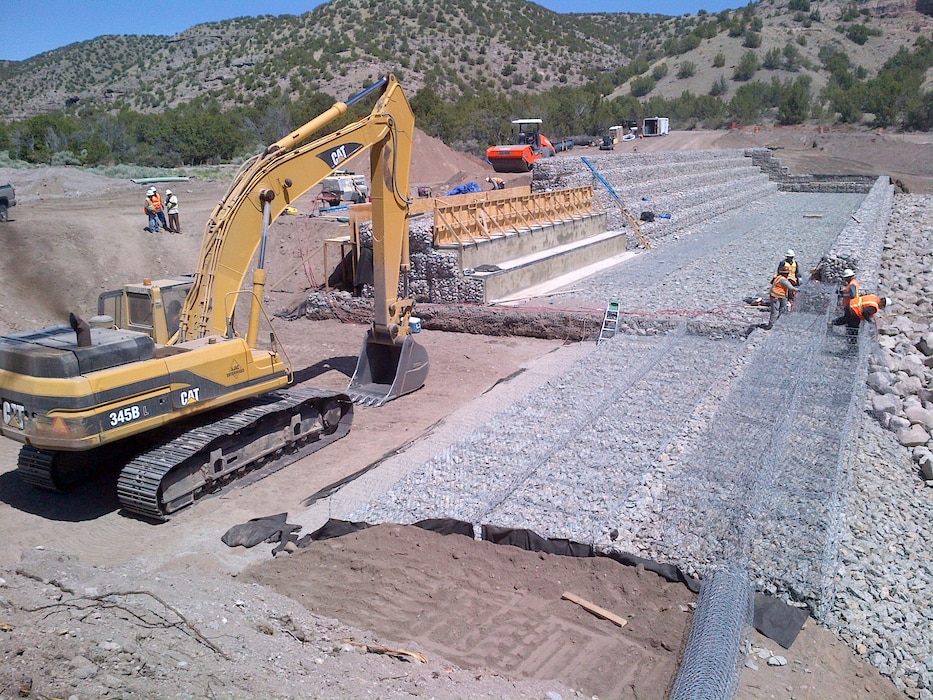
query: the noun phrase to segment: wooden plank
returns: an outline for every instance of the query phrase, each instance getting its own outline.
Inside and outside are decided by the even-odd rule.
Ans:
[[[615,624],[621,628],[627,624],[627,620],[618,616],[611,612],[571,593],[565,592],[561,597],[580,606],[589,612],[599,617],[607,620]]]

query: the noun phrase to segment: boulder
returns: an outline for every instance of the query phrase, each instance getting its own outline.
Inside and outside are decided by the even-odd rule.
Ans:
[[[874,391],[879,394],[884,394],[891,391],[891,378],[889,373],[882,371],[876,371],[871,373],[868,375],[867,382],[868,386]]]
[[[918,465],[923,479],[928,481],[933,479],[933,455],[928,452],[917,460]]]
[[[923,334],[916,345],[917,349],[926,356],[929,357],[933,356],[933,332]]]
[[[920,424],[925,430],[929,431],[933,430],[933,413],[919,405],[912,405],[904,408],[904,416],[913,424]]]
[[[873,413],[878,417],[885,413],[890,414],[896,414],[900,407],[900,401],[897,396],[890,394],[875,394],[871,400]]]
[[[918,394],[923,387],[922,381],[918,377],[910,376],[906,376],[895,383],[894,390],[900,397],[905,397]]]
[[[897,431],[897,437],[900,444],[906,447],[914,447],[926,444],[930,437],[930,433],[919,424],[915,424],[903,429]]]

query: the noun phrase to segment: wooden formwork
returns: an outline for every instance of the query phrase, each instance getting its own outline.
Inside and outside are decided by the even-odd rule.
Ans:
[[[516,231],[603,212],[602,208],[589,186],[531,194],[530,187],[526,186],[445,197],[420,198],[412,201],[409,210],[411,216],[433,211],[434,245],[438,247],[461,246],[508,235]],[[371,202],[349,206],[350,239],[358,246],[358,225],[371,219]]]
[[[587,186],[539,193],[526,192],[518,194],[516,189],[481,193],[494,196],[479,196],[470,200],[451,198],[446,202],[439,198],[434,208],[434,246],[439,247],[462,246],[511,234],[515,232],[601,212],[601,207],[593,195],[592,188]]]

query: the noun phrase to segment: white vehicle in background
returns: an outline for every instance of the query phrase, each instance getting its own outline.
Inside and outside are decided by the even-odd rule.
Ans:
[[[661,117],[652,117],[650,118],[645,118],[643,122],[643,128],[642,133],[644,137],[668,135],[670,130],[669,123],[669,118]]]
[[[321,182],[321,198],[331,206],[338,206],[345,202],[354,203],[362,203],[368,201],[370,190],[364,175],[342,171],[338,171]]]

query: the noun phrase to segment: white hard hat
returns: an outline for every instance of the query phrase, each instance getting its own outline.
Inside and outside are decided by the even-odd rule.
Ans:
[[[167,195],[171,195],[172,193],[173,192],[169,189],[166,189],[165,192]]]
[[[787,258],[788,257],[794,257],[795,255],[795,251],[792,249],[788,249],[785,254]]]
[[[156,188],[151,186],[147,193],[148,194],[153,194],[156,192]]]
[[[491,182],[491,178],[487,176],[485,179],[486,182]]]
[[[842,276],[845,278],[852,277],[856,276],[853,270],[849,268],[846,268],[843,272]]]

